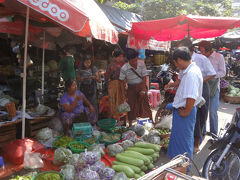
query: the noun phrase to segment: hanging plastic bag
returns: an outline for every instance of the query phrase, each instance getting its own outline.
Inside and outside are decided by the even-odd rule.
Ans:
[[[118,112],[121,113],[130,112],[131,110],[129,105],[125,100],[125,102],[119,105],[118,108]]]
[[[29,147],[28,148],[24,153],[24,164],[23,162],[24,168],[28,169],[32,169],[41,168],[44,166],[43,162],[41,158],[41,154],[39,153],[34,153],[30,152],[33,150],[31,149],[33,148]]]
[[[160,123],[156,124],[155,127],[156,128],[162,128],[171,129],[172,127],[172,117],[173,119],[172,115],[168,115],[164,116],[161,120]]]
[[[52,129],[51,129],[47,127],[48,128],[44,128],[38,131],[36,135],[36,139],[39,140],[46,141],[51,138],[53,137],[53,133]]]

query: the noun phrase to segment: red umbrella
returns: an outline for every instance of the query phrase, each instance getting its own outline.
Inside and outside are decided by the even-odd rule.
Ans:
[[[20,14],[24,16],[26,15],[26,8],[21,4],[23,4],[31,8],[30,15],[30,19],[36,20],[40,22],[46,21],[46,20],[54,22],[61,25],[70,30],[74,33],[80,36],[85,37],[94,37],[94,38],[110,42],[114,44],[118,42],[118,34],[109,20],[97,4],[92,0],[66,0],[62,1],[58,0],[10,0],[3,2],[4,8],[0,8],[0,16]]]
[[[130,47],[145,48],[141,46],[151,43],[149,42],[153,40],[162,41],[169,41],[180,40],[187,36],[191,36],[195,39],[205,38],[209,38],[221,36],[223,34],[229,29],[240,26],[240,18],[215,17],[205,16],[206,17],[200,16],[190,16],[179,15],[181,16],[171,18],[139,22],[132,22],[132,28],[129,33],[129,39],[131,39],[128,44]],[[133,42],[136,41],[137,43]]]

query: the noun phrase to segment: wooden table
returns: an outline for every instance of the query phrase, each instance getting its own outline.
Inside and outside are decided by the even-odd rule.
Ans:
[[[22,121],[22,119],[18,119],[18,120],[11,122],[3,124],[0,127],[0,147],[2,147],[11,141],[16,139],[16,130],[17,124],[21,123]]]

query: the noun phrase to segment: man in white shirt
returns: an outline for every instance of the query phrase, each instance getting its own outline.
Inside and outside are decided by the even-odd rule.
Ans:
[[[128,63],[125,63],[122,67],[120,71],[120,74],[119,79],[125,82],[123,84],[127,84],[128,90],[127,88],[127,93],[128,103],[131,109],[128,113],[129,126],[131,126],[134,119],[135,121],[137,117],[153,119],[152,116],[152,112],[149,105],[149,100],[148,98],[146,82],[147,82],[146,76],[148,75],[146,67],[144,63],[144,61],[138,60],[138,52],[133,49],[128,48],[126,52],[126,56],[128,60]]]
[[[226,75],[226,71],[225,60],[223,56],[223,55],[220,54],[213,51],[211,43],[207,41],[201,41],[199,44],[199,49],[203,55],[205,55],[210,61],[214,68],[216,72],[216,75],[214,79],[209,81],[210,91],[210,99],[209,112],[210,128],[210,132],[216,134],[218,133],[218,114],[217,114],[219,103],[220,82],[220,78],[224,77]]]
[[[192,63],[190,52],[187,47],[179,47],[174,51],[173,56],[173,62],[176,67],[183,71],[181,80],[175,96],[174,101],[172,104],[173,110],[173,115],[172,130],[168,150],[168,154],[171,159],[180,154],[184,154],[186,151],[192,158],[193,156],[194,131],[196,120],[196,115],[197,111],[196,106],[201,100],[202,94],[203,80],[202,76],[201,71],[197,65],[193,61]],[[170,108],[171,104],[166,107]]]
[[[210,92],[208,81],[214,78],[216,74],[216,73],[211,63],[207,57],[201,54],[198,54],[194,52],[194,47],[190,39],[186,38],[179,42],[179,47],[181,46],[185,46],[189,48],[192,59],[200,69],[203,77],[203,87],[202,96],[205,100],[205,104],[204,104],[200,107],[197,110],[197,115],[195,128],[194,133],[194,152],[198,152],[199,151],[200,139],[202,138],[204,129],[207,119],[208,115]]]

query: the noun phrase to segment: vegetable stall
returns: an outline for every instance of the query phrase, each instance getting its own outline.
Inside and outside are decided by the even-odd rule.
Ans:
[[[117,121],[113,119],[103,119],[99,126],[95,129],[88,123],[76,123],[72,130],[74,135],[73,137],[66,136],[55,130],[48,128],[44,128],[38,131],[33,139],[24,139],[6,146],[3,149],[4,155],[4,159],[8,163],[23,165],[20,171],[16,172],[8,178],[12,180],[17,180],[21,178],[26,179],[54,179],[59,180],[63,179],[72,180],[105,179],[109,180],[146,179],[163,179],[173,173],[174,169],[183,176],[180,172],[185,173],[190,164],[190,160],[186,156],[182,155],[171,161],[159,167],[158,162],[161,158],[160,151],[167,147],[166,141],[169,137],[170,130],[166,129],[154,129],[151,123],[139,124],[135,124],[132,128],[127,127],[117,126]],[[21,153],[17,152],[13,153],[17,149],[23,152]],[[29,173],[22,174],[26,169]],[[107,123],[110,126],[100,126]]]

